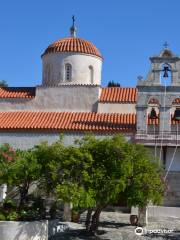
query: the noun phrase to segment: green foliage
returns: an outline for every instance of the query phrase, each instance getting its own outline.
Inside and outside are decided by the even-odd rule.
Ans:
[[[23,151],[19,150],[15,151],[7,144],[0,146],[0,184],[6,183],[12,187],[17,187],[20,195],[20,201],[19,206],[12,206],[8,200],[0,212],[0,219],[21,219],[26,220],[41,219],[45,217],[45,210],[43,204],[42,199],[34,199],[33,204],[29,205],[28,200],[28,193],[29,187],[34,181],[46,193],[56,196],[59,201],[73,204],[73,211],[77,212],[88,209],[95,209],[94,219],[99,217],[101,210],[107,205],[116,203],[122,195],[126,197],[130,206],[145,207],[149,202],[156,203],[160,203],[164,190],[164,186],[161,179],[162,171],[160,167],[150,154],[145,147],[127,142],[123,136],[119,135],[103,138],[96,138],[92,135],[87,135],[76,141],[74,146],[64,146],[62,137],[57,141],[50,145],[46,142],[44,142],[30,150]],[[55,216],[57,208],[52,206],[51,213],[51,217]],[[9,210],[5,209],[9,206]]]
[[[0,87],[8,87],[8,83],[4,80],[0,80]]]
[[[129,183],[126,189],[126,193],[129,205],[134,206],[143,207],[147,206],[150,202],[154,204],[159,204],[161,203],[163,194],[165,190],[165,186],[162,181],[162,173],[163,175],[162,169],[157,162],[149,152],[146,148],[141,145],[132,145],[131,148],[131,154],[133,157],[132,165],[133,169],[132,174],[129,179]]]
[[[0,214],[0,221],[6,221],[6,217],[1,211]]]
[[[0,220],[3,221],[14,221],[19,219],[19,215],[17,211],[17,207],[15,203],[10,199],[5,199],[3,202],[2,206],[0,208]]]
[[[107,204],[111,204],[117,201],[117,197],[119,196],[120,192],[124,191],[126,186],[127,176],[130,174],[131,168],[128,156],[126,151],[127,145],[125,140],[122,136],[118,135],[111,138],[97,139],[92,136],[87,136],[82,139],[79,143],[80,149],[87,152],[91,154],[93,161],[89,173],[90,180],[89,180],[88,184],[85,184],[88,190],[94,191],[95,196],[96,206],[106,206]]]
[[[41,164],[40,166],[38,163],[36,157],[33,150],[29,150],[25,151],[18,150],[15,152],[10,149],[8,145],[3,145],[1,149],[2,154],[0,156],[1,163],[0,174],[0,182],[1,184],[5,183],[9,185],[7,186],[13,187],[17,187],[19,191],[20,197],[20,205],[24,204],[26,201],[30,184],[35,181],[39,179],[40,175]],[[10,152],[10,150],[11,150],[14,155],[13,157],[11,156],[12,160],[10,161],[6,161],[9,156],[9,152],[7,154],[7,147]]]
[[[14,201],[8,198],[6,198],[3,202],[3,209],[8,210],[15,210],[16,209],[16,205]]]
[[[41,143],[41,144],[36,146],[34,152],[39,165],[41,166],[39,182],[39,187],[43,189],[46,193],[50,193],[54,194],[55,193],[55,189],[57,185],[60,180],[60,176],[62,173],[61,165],[60,164],[63,157],[64,150],[65,148],[62,142],[62,137],[60,137],[60,139],[56,142],[50,145],[46,142]]]
[[[109,81],[108,83],[108,87],[121,87],[121,85],[120,84],[113,81]]]

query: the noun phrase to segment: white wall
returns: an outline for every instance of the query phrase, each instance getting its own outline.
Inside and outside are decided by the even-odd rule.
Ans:
[[[80,86],[76,85],[74,86],[70,86],[48,87],[36,87],[36,94],[35,98],[31,99],[15,99],[11,98],[4,99],[0,99],[0,111],[28,110],[37,111],[63,111],[92,112],[97,111],[97,107],[100,91],[100,87],[91,85],[85,86]]]
[[[42,79],[43,85],[54,86],[52,85],[56,86],[64,84],[92,84],[91,81],[90,75],[89,66],[92,66],[94,71],[93,84],[98,85],[102,84],[101,83],[101,77],[102,59],[98,57],[86,54],[76,53],[69,53],[67,52],[63,53],[59,52],[61,53],[50,53],[43,56],[42,55],[43,74]],[[65,64],[67,64],[68,63],[72,65],[72,81],[70,82],[65,81]],[[50,67],[50,72],[49,70]]]
[[[0,239],[3,240],[44,240],[48,240],[48,222],[47,220],[42,220],[44,221],[23,222],[4,221],[0,221]]]
[[[170,171],[180,171],[180,147],[178,147],[174,158],[173,162],[171,166]],[[166,160],[166,169],[168,169],[170,165],[170,163],[172,159],[175,149],[175,147],[172,147],[167,149]]]
[[[136,104],[132,104],[120,103],[98,103],[98,112],[103,113],[120,113],[125,114],[132,113],[136,113],[136,107],[135,109]]]
[[[34,132],[33,131],[19,132],[12,132],[9,131],[5,132],[0,132],[0,145],[4,143],[9,143],[13,148],[18,149],[25,149],[32,148],[33,146],[38,144],[44,141],[48,141],[49,143],[50,144],[54,142],[59,139],[60,134],[62,133],[64,137],[64,143],[65,145],[69,145],[74,143],[74,140],[81,138],[84,134],[85,133],[77,132],[67,132],[65,133],[56,131],[42,132],[38,131]],[[113,135],[103,134],[95,134],[96,137],[101,138],[107,136],[111,136]],[[133,134],[129,134],[125,135],[127,140],[129,140],[132,138]]]

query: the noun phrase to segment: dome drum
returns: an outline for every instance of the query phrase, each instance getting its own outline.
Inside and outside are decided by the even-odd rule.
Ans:
[[[69,37],[71,38],[66,38],[58,41],[52,44],[47,48],[42,56],[43,72],[43,86],[49,86],[72,85],[78,84],[84,85],[101,85],[101,75],[102,61],[102,57],[98,49],[91,43],[85,40],[79,38],[73,37]]]

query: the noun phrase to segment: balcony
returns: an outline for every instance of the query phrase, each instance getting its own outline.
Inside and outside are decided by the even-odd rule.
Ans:
[[[147,131],[149,132],[144,131],[140,131],[136,133],[135,137],[135,141],[136,143],[140,143],[144,145],[155,146],[153,145],[162,146],[176,146],[176,145],[180,146],[180,132],[175,131],[171,131],[167,132],[167,131],[162,132],[158,131],[159,132]]]

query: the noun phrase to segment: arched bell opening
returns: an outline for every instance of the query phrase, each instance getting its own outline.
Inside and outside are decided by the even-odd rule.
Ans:
[[[166,86],[170,86],[172,83],[172,69],[171,65],[167,63],[163,63],[161,66],[160,81],[161,85]]]
[[[171,132],[175,134],[177,134],[177,132],[179,133],[180,117],[180,98],[175,98],[172,103],[171,112]]]
[[[150,133],[157,133],[159,130],[159,113],[160,115],[159,106],[159,101],[157,99],[153,98],[152,98],[148,101],[147,116],[147,131]]]

